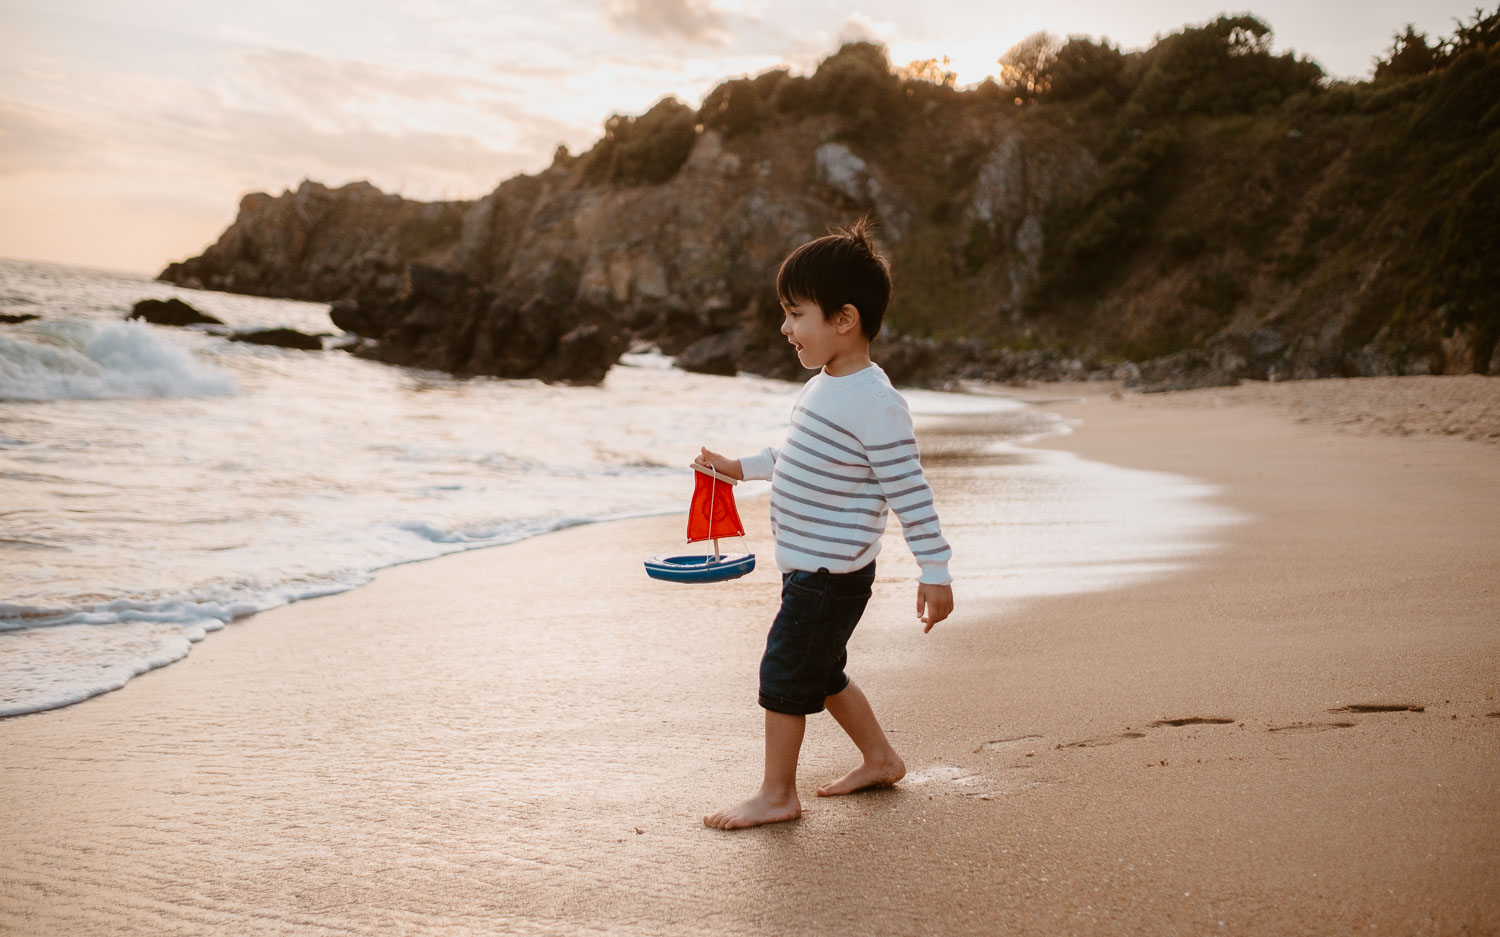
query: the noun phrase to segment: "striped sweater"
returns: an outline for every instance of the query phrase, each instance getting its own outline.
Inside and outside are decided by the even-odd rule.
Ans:
[[[770,513],[778,566],[781,571],[828,569],[836,574],[865,567],[877,554],[890,510],[902,523],[904,537],[921,569],[920,582],[941,584],[952,581],[947,569],[952,550],[941,533],[932,491],[924,479],[907,404],[878,366],[874,366],[837,378],[821,372],[808,381],[794,406],[787,438],[781,449],[769,448],[740,460],[745,478],[772,481]]]

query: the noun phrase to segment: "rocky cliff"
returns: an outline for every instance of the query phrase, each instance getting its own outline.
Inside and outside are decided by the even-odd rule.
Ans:
[[[475,202],[419,203],[384,194],[362,182],[334,190],[310,181],[280,196],[246,195],[236,221],[204,255],[167,268],[161,278],[184,285],[333,302],[339,326],[369,338],[361,352],[384,360],[475,373],[596,381],[631,339],[652,341],[690,367],[793,376],[799,371],[776,332],[775,266],[792,247],[864,212],[877,217],[898,286],[879,356],[905,380],[1114,376],[1151,386],[1184,386],[1268,377],[1498,371],[1495,272],[1500,52],[1483,36],[1439,68],[1377,84],[1329,85],[1313,62],[1269,54],[1257,20],[1242,17],[1176,33],[1140,54],[1074,39],[1053,56],[1051,92],[1024,96],[991,83],[969,91],[892,72],[879,46],[848,45],[807,78],[780,71],[724,83],[695,110],[668,98],[640,117],[613,117],[596,147],[579,157],[561,150],[545,172],[515,177]]]

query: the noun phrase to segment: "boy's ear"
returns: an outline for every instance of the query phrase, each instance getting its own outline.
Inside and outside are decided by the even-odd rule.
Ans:
[[[835,324],[838,331],[842,333],[847,333],[860,327],[860,315],[858,309],[854,305],[845,303],[835,316]]]

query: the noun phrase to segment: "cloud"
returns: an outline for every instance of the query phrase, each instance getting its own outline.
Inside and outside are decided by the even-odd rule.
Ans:
[[[89,153],[98,143],[62,113],[14,101],[0,101],[0,176],[55,170],[85,168],[90,162]]]
[[[888,46],[903,35],[901,28],[893,22],[876,20],[862,13],[856,12],[848,17],[838,31],[837,36],[839,42],[866,41],[876,42]]]
[[[707,0],[604,0],[603,9],[607,22],[615,28],[643,33],[662,38],[677,38],[717,45],[726,44],[729,35],[728,22],[724,13]]]
[[[358,63],[315,61],[313,57],[259,56],[237,82],[208,86],[135,77],[117,80],[102,107],[61,110],[25,102],[0,100],[0,178],[65,173],[112,174],[122,181],[151,179],[174,190],[215,179],[227,202],[237,197],[234,189],[277,187],[309,175],[336,183],[362,178],[416,198],[471,198],[484,194],[509,175],[538,168],[537,151],[548,152],[568,127],[547,113],[530,113],[480,82],[432,76],[383,75]],[[392,103],[405,100],[400,118],[416,115],[417,120],[391,119]],[[441,111],[440,120],[420,121]]]

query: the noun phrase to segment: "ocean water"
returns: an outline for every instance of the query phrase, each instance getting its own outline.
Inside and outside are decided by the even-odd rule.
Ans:
[[[519,540],[582,523],[685,510],[692,482],[686,466],[701,444],[737,453],[779,443],[799,385],[750,377],[714,377],[681,372],[656,353],[629,354],[599,387],[564,387],[523,380],[469,379],[364,361],[337,350],[307,352],[236,343],[206,330],[155,326],[122,319],[138,299],[177,297],[237,328],[282,326],[334,334],[325,305],[180,289],[137,275],[0,260],[0,313],[35,313],[41,319],[0,326],[0,716],[59,707],[122,686],[131,676],[184,657],[192,643],[244,616],[286,603],[355,588],[383,567]],[[1055,583],[1036,569],[1027,588],[1060,591],[1106,586],[1122,577],[1156,574],[1195,548],[1208,492],[1170,477],[1126,472],[1058,454],[1019,459],[1000,485],[1015,513],[1060,519],[1068,538],[1044,538],[1026,552],[1033,559],[1057,552]],[[1006,397],[910,392],[918,421],[984,421],[987,446],[1061,424]],[[1080,540],[1098,563],[1093,578],[1077,567]],[[741,497],[764,493],[752,482]]]

